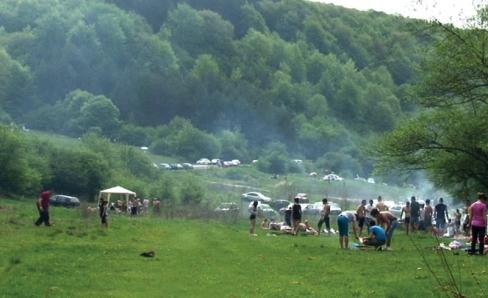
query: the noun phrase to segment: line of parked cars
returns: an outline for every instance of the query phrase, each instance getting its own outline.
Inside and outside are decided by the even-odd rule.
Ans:
[[[254,201],[258,201],[258,215],[264,217],[271,219],[277,219],[281,216],[283,216],[286,210],[292,207],[293,203],[288,200],[278,199],[280,200],[273,200],[269,197],[259,192],[249,192],[241,194],[241,201],[248,202],[247,210],[250,210]],[[302,208],[303,215],[308,216],[318,216],[323,207],[322,202],[310,203],[306,193],[299,193],[295,196],[299,198],[299,202]],[[214,210],[218,214],[227,214],[232,212],[238,215],[239,211],[239,206],[235,203],[222,203]],[[329,202],[331,209],[331,215],[337,215],[342,211],[339,205],[333,202]]]

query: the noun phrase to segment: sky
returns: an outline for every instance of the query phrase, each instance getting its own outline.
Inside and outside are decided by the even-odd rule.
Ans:
[[[436,19],[443,23],[452,23],[457,26],[462,27],[466,22],[465,20],[475,14],[475,8],[477,4],[486,4],[488,1],[484,0],[388,0],[309,0],[311,1],[329,3],[359,10],[371,10],[382,11],[389,14],[397,14],[408,17],[431,20]]]

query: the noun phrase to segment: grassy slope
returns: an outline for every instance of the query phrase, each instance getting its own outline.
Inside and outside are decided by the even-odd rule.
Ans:
[[[341,182],[325,182],[317,178],[309,177],[307,173],[282,176],[278,179],[272,179],[270,174],[266,174],[259,171],[253,165],[244,165],[237,168],[198,170],[190,171],[196,175],[202,177],[209,190],[209,195],[216,204],[220,201],[238,201],[241,193],[248,191],[261,191],[274,199],[288,199],[297,193],[302,192],[308,193],[311,201],[318,201],[325,195],[338,198],[371,199],[381,195],[388,200],[402,201],[411,195],[417,195],[413,189],[366,183],[349,179]],[[64,148],[75,148],[80,146],[80,140],[60,135],[31,130],[25,137],[36,137]],[[171,157],[156,155],[147,152],[148,156],[154,163],[169,162],[186,162],[182,160],[178,161]],[[183,177],[188,171],[170,172],[177,177]]]
[[[288,236],[268,237],[265,232],[259,231],[259,237],[249,238],[245,222],[233,225],[216,222],[182,220],[170,221],[158,218],[128,218],[124,216],[111,216],[109,231],[100,230],[96,216],[81,218],[79,210],[52,209],[54,226],[50,228],[32,226],[36,213],[32,202],[22,202],[0,199],[0,297],[28,297],[45,295],[52,297],[98,297],[105,296],[128,297],[248,297],[255,296],[278,297],[414,297],[442,297],[446,295],[435,283],[419,255],[403,232],[399,231],[394,239],[392,252],[358,251],[354,250],[342,251],[338,248],[337,237]],[[462,269],[461,277],[463,290],[471,297],[483,294],[471,279],[471,273],[485,270],[488,258],[448,254],[448,258],[458,277],[458,268]],[[429,237],[418,235],[415,239],[430,262],[441,272],[439,258],[431,248],[435,242]],[[157,256],[152,259],[141,258],[138,253],[153,249]],[[485,273],[480,281],[486,286],[488,278]],[[441,274],[442,279],[446,280],[446,274]]]

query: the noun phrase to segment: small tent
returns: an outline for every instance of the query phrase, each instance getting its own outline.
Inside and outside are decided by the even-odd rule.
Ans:
[[[129,199],[131,196],[135,197],[136,193],[132,191],[126,189],[120,186],[116,186],[111,188],[103,190],[99,192],[99,200],[105,195],[107,199],[107,200],[110,204],[110,199],[113,194],[124,196],[126,199],[127,206],[128,204]]]

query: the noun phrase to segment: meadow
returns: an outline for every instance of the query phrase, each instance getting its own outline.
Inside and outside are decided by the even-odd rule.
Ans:
[[[33,202],[0,198],[0,297],[260,297],[441,297],[452,296],[452,283],[442,261],[442,253],[433,249],[437,244],[434,238],[420,233],[410,238],[399,230],[393,240],[393,251],[339,250],[338,236],[268,236],[267,231],[259,230],[258,237],[250,237],[246,220],[235,223],[204,219],[167,219],[151,216],[132,218],[122,215],[110,215],[110,228],[105,230],[100,227],[96,214],[87,214],[79,209],[51,208],[53,227],[37,227],[32,224],[37,214]],[[466,297],[486,297],[488,278],[486,274],[487,258],[477,256],[468,256],[463,252],[456,254],[446,251],[444,255],[459,289]],[[155,258],[142,258],[139,253],[153,250]],[[427,265],[431,267],[440,282],[436,282]],[[473,274],[479,277],[475,281]]]

